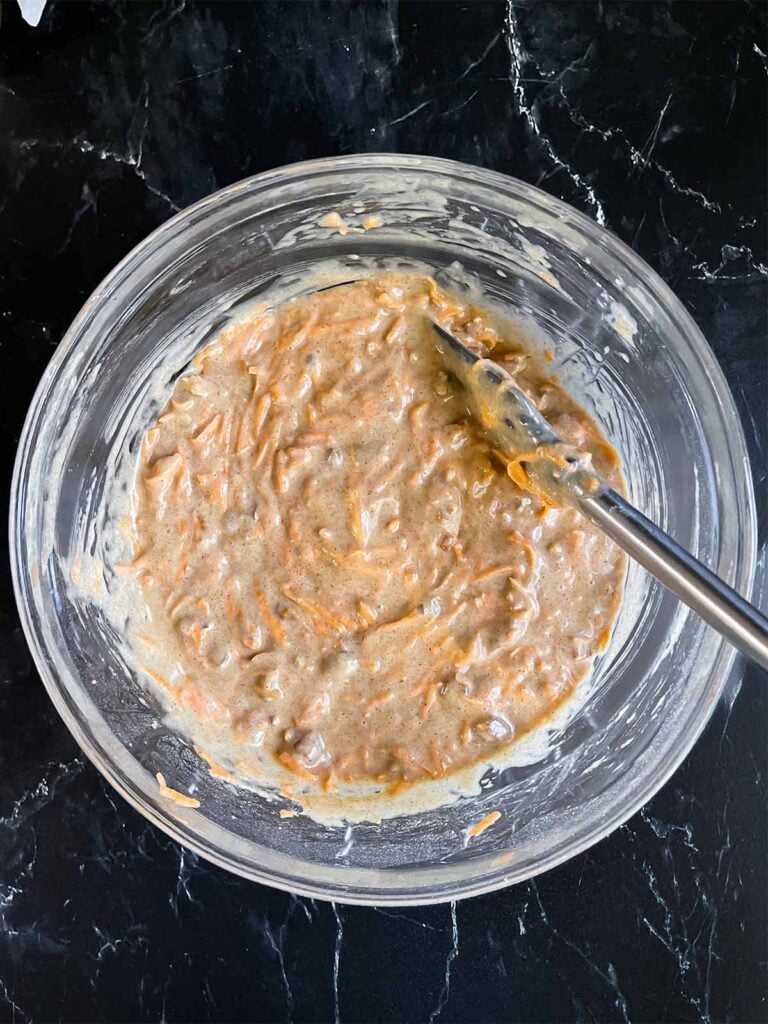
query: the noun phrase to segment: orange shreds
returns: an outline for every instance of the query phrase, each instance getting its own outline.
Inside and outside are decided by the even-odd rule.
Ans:
[[[142,449],[141,453],[143,458],[147,459],[151,453],[152,450],[160,435],[160,430],[156,426],[148,429],[142,442]]]
[[[306,339],[309,333],[316,324],[319,314],[319,309],[317,308],[312,311],[307,319],[296,331],[283,334],[280,338],[278,345],[278,349],[283,351],[292,349],[302,344]]]
[[[408,414],[409,421],[412,431],[419,430],[423,428],[422,420],[427,410],[428,406],[428,402],[420,402],[411,407]]]
[[[401,316],[397,316],[387,330],[384,336],[384,340],[386,344],[391,344],[396,341],[400,340],[405,326],[405,319]]]
[[[462,309],[461,305],[448,297],[439,287],[432,277],[426,277],[428,293],[433,304],[437,306],[444,315],[451,316],[461,313]]]
[[[206,444],[215,438],[218,432],[222,419],[221,414],[216,413],[193,437],[192,443]]]
[[[350,531],[359,545],[365,546],[366,540],[363,517],[364,515],[362,505],[357,497],[350,498],[349,523]]]
[[[135,639],[147,646],[154,647],[156,646],[156,641],[150,637],[144,634],[138,633],[134,634]]]
[[[169,680],[160,674],[148,668],[144,667],[142,669],[146,674],[170,693],[175,693],[175,688]]]
[[[367,624],[371,624],[377,620],[378,616],[375,610],[366,602],[362,600],[359,600],[357,605],[360,616]]]
[[[285,631],[279,620],[272,611],[265,594],[260,588],[256,587],[255,592],[257,600],[268,626],[274,637],[277,643],[282,645],[285,641]]]
[[[170,455],[160,457],[153,462],[148,468],[151,472],[147,472],[145,479],[149,482],[161,482],[176,475],[184,466],[184,459],[178,451]]]
[[[327,625],[322,618],[318,615],[316,606],[315,606],[301,598],[293,595],[283,588],[282,592],[285,597],[307,614],[314,628],[322,635],[328,635]]]
[[[179,689],[178,698],[181,704],[189,708],[196,714],[203,718],[205,709],[204,704],[198,689],[189,680]]]
[[[231,592],[231,585],[225,600],[225,609],[227,618],[231,622],[235,622],[242,616],[242,611],[236,602]]]
[[[513,531],[506,536],[508,540],[518,545],[523,549],[529,568],[531,577],[535,573],[538,563],[538,556],[531,543],[526,540],[518,531]]]
[[[420,715],[423,719],[427,717],[436,699],[439,691],[439,682],[434,682],[428,685],[422,704]]]
[[[393,691],[388,691],[379,696],[371,698],[365,705],[365,717],[368,717],[373,711],[394,699],[395,695]]]
[[[482,582],[495,576],[501,574],[513,575],[516,571],[517,566],[505,564],[490,567],[482,571],[476,576],[472,582],[477,583]]]
[[[309,615],[318,631],[322,633],[327,633],[327,625],[339,633],[356,629],[356,623],[338,613],[332,612],[308,600],[292,594],[284,587],[282,592],[286,598],[294,603]]]
[[[555,508],[560,507],[533,482],[523,465],[524,462],[549,461],[564,469],[569,465],[563,456],[540,447],[532,451],[524,452],[514,457],[507,466],[507,471],[511,479],[523,490],[532,494],[546,506]]]
[[[252,428],[255,436],[258,436],[264,425],[268,413],[272,403],[272,397],[268,394],[264,394],[258,401],[254,412]]]
[[[418,606],[399,618],[388,622],[383,623],[373,632],[379,632],[406,625],[426,618],[426,624],[415,634],[419,636],[430,630],[439,620],[439,612],[434,610],[427,612],[425,603],[424,607],[426,609],[422,611],[422,605]]]
[[[160,795],[168,799],[181,806],[192,808],[200,808],[200,801],[192,797],[190,797],[168,786],[162,773],[158,772],[155,776],[159,786]]]
[[[286,468],[286,461],[287,457],[285,451],[280,450],[275,453],[273,472],[274,487],[277,493],[283,495],[287,493],[290,484],[290,480]]]
[[[229,779],[233,778],[233,774],[220,765],[208,754],[200,748],[194,747],[195,751],[202,760],[208,765],[211,776],[222,779]]]
[[[501,812],[497,811],[493,811],[467,829],[467,835],[473,838],[477,837],[501,818]]]
[[[310,431],[298,436],[295,442],[296,446],[309,447],[328,443],[328,434],[315,431]]]
[[[388,795],[395,797],[406,791],[410,787],[410,783],[406,779],[402,778],[391,785],[387,791]]]
[[[292,772],[307,780],[315,781],[315,776],[301,765],[298,762],[293,756],[286,751],[282,751],[278,756],[280,762]]]
[[[279,812],[279,817],[282,819],[289,819],[297,816],[299,811],[288,809],[282,808]]]
[[[608,644],[611,637],[612,630],[610,626],[608,626],[598,636],[596,645],[598,651],[604,650]]]
[[[594,447],[599,451],[609,467],[616,468],[620,465],[620,458],[615,448],[609,443],[597,438],[591,438],[589,443],[590,447]]]
[[[265,458],[269,453],[275,442],[273,437],[266,437],[260,444],[256,451],[253,462],[253,467],[256,468],[261,465]]]
[[[205,629],[204,627],[196,626],[190,628],[189,634],[195,646],[198,650],[201,648],[202,640]]]
[[[550,349],[546,349],[543,353],[544,360],[548,362],[553,362],[555,357],[554,352]]]

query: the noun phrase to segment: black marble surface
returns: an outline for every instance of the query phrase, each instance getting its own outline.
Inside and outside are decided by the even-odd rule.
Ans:
[[[496,168],[537,184],[601,221],[638,251],[674,288],[706,334],[725,369],[749,435],[762,521],[766,523],[768,351],[766,221],[766,6],[747,2],[518,2],[173,3],[50,3],[38,28],[25,26],[14,3],[3,2],[0,38],[0,491],[7,502],[12,458],[28,401],[57,341],[95,284],[134,244],[177,209],[246,175],[302,158],[367,150],[425,152]],[[765,1021],[768,1017],[768,686],[757,670],[747,670],[736,702],[720,708],[686,763],[645,810],[594,849],[531,883],[453,906],[380,911],[316,904],[233,878],[186,853],[127,807],[85,760],[58,719],[37,677],[17,621],[4,549],[0,585],[0,1018],[4,1020],[128,1021]]]

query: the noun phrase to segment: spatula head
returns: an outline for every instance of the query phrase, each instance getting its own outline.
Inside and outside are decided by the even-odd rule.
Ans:
[[[438,324],[432,323],[438,338],[438,348],[444,359],[446,367],[466,390],[472,412],[492,435],[501,448],[513,456],[546,445],[561,444],[562,440],[532,402],[515,383],[514,379],[503,367],[478,355]]]

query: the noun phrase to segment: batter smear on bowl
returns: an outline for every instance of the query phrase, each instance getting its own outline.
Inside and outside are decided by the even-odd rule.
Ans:
[[[261,308],[227,328],[198,355],[141,445],[132,503],[132,562],[117,568],[134,576],[146,605],[141,641],[145,669],[187,719],[195,743],[222,752],[239,774],[258,776],[266,762],[318,789],[366,781],[397,788],[485,761],[540,722],[571,694],[607,641],[621,600],[625,559],[612,543],[570,508],[553,508],[509,478],[508,462],[468,414],[466,398],[443,370],[430,317],[508,369],[568,442],[592,455],[595,466],[615,488],[623,485],[617,456],[588,415],[551,379],[501,322],[418,275],[387,274],[313,293],[275,308]]]

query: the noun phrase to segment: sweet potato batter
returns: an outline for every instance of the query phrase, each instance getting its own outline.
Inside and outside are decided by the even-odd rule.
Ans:
[[[191,719],[194,740],[227,751],[232,766],[247,774],[269,759],[303,780],[325,785],[366,780],[394,785],[441,776],[489,757],[540,721],[571,693],[608,637],[621,597],[625,560],[612,543],[573,510],[552,508],[509,479],[506,462],[467,414],[467,399],[444,373],[429,316],[507,367],[567,441],[592,454],[595,466],[615,486],[622,486],[617,456],[588,417],[491,316],[438,289],[432,279],[414,275],[383,275],[322,291],[254,314],[227,329],[199,355],[141,445],[130,528],[135,557],[120,570],[134,573],[147,607],[148,626],[139,639],[146,653],[147,672]]]

